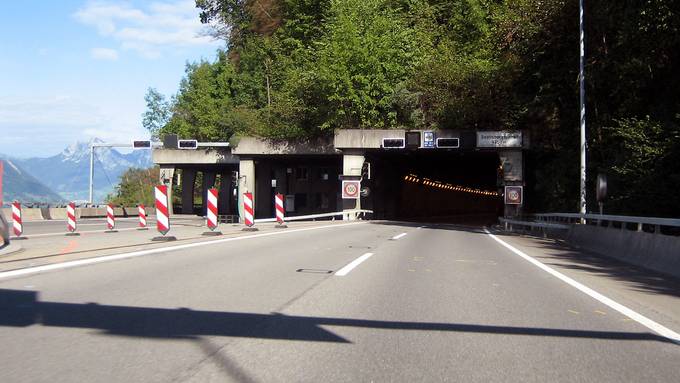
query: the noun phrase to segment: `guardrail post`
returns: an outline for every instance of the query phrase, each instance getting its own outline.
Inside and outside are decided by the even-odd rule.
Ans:
[[[654,234],[658,234],[657,235],[661,233],[661,226],[659,225],[655,225],[654,228]]]
[[[638,232],[642,232],[643,231],[643,227],[642,223],[637,223],[637,230]]]

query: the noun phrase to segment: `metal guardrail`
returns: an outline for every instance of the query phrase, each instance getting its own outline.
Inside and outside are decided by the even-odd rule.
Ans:
[[[541,222],[525,221],[515,220],[511,219],[499,218],[500,223],[504,224],[507,230],[510,225],[512,225],[528,227],[537,228],[549,229],[568,230],[570,227],[567,225],[555,223]]]
[[[371,210],[358,209],[356,210],[351,210],[339,212],[327,213],[299,216],[285,217],[285,221],[287,222],[291,221],[316,219],[319,218],[325,218],[341,216],[348,216],[354,214],[358,217],[360,215],[368,214],[372,214],[374,212]],[[276,218],[267,218],[265,219],[255,219],[255,223],[276,222]]]
[[[635,224],[637,231],[644,231],[644,226],[646,225],[652,228],[654,233],[662,233],[662,228],[673,228],[674,232],[680,229],[680,219],[668,218],[646,217],[610,215],[590,214],[567,213],[549,213],[545,214],[534,214],[535,219],[539,221],[550,222],[559,222],[578,223],[593,224],[600,226],[611,227],[615,223],[619,225],[622,230],[628,229],[628,224]]]

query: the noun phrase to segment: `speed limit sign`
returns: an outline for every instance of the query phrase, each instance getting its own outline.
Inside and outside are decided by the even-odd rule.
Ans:
[[[505,186],[505,204],[519,205],[523,205],[523,186]]]
[[[342,180],[342,199],[359,199],[360,195],[360,181],[348,180]]]

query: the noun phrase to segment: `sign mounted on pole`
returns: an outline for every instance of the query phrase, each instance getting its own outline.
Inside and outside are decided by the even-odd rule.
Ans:
[[[342,199],[360,199],[360,181],[350,180],[342,180]]]
[[[482,148],[506,148],[511,147],[522,148],[522,131],[477,131],[477,147]]]
[[[514,205],[523,205],[523,186],[505,186],[505,204]]]
[[[435,146],[435,135],[433,131],[424,131],[422,137],[422,147],[425,148],[434,148]]]

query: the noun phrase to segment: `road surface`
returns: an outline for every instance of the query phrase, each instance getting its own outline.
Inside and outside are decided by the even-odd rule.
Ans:
[[[577,281],[672,333],[680,331],[680,283],[615,264],[607,264],[547,241],[499,234],[495,239],[481,228],[449,225],[423,225],[392,222],[352,223],[324,222],[195,242],[163,245],[169,248],[115,260],[48,271],[38,269],[23,275],[0,273],[0,382],[295,382],[418,382],[422,381],[539,382],[668,382],[677,381],[680,362],[680,346],[631,315],[626,315],[534,264],[502,244],[506,244],[570,280]]]

